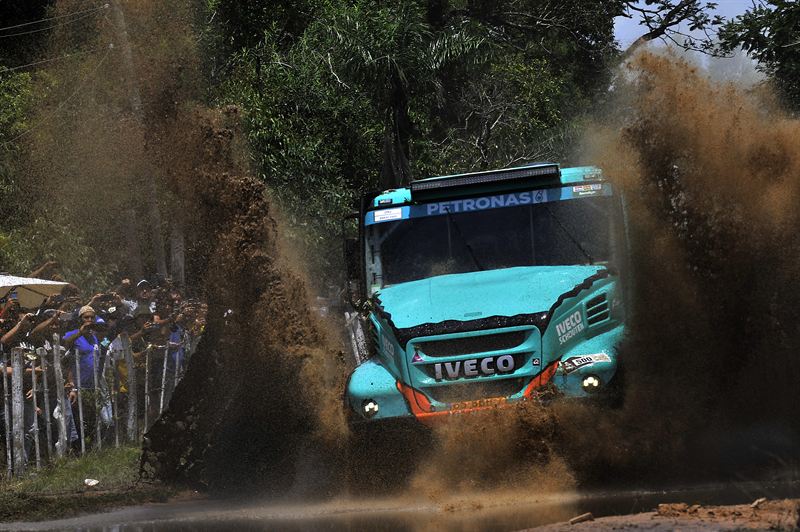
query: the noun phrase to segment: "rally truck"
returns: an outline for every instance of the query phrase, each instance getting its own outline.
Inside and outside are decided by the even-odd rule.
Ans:
[[[420,179],[406,187],[365,195],[356,214],[358,237],[344,240],[350,299],[354,309],[346,315],[355,366],[346,385],[345,400],[350,417],[356,424],[407,418],[427,424],[474,411],[506,407],[544,397],[596,398],[619,388],[617,348],[624,332],[624,275],[627,253],[624,210],[619,196],[597,167],[560,168],[558,164],[542,163],[513,168]]]

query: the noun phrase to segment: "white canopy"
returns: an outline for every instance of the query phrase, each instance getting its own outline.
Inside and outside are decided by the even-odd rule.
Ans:
[[[22,308],[31,309],[39,307],[47,297],[61,293],[63,289],[68,283],[32,278],[21,277],[6,275],[0,275],[0,298],[7,298],[15,294],[19,303]]]

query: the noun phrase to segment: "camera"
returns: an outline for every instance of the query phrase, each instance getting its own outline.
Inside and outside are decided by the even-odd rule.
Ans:
[[[77,327],[79,324],[78,310],[74,310],[74,311],[61,314],[58,319],[59,323],[71,327]]]
[[[38,309],[34,316],[34,321],[37,325],[45,321],[54,317],[58,311],[55,309]]]

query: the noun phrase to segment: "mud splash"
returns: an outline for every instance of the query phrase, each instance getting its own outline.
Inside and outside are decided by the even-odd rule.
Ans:
[[[641,53],[627,65],[614,113],[588,131],[586,142],[589,161],[604,168],[626,195],[630,224],[634,297],[628,337],[621,349],[627,388],[625,406],[619,413],[562,407],[556,410],[569,463],[584,477],[605,478],[624,473],[638,478],[643,472],[663,478],[694,478],[705,475],[750,475],[760,466],[789,467],[798,448],[800,393],[795,381],[800,369],[800,343],[798,255],[800,244],[797,203],[800,198],[800,122],[783,113],[764,90],[747,91],[732,84],[714,83],[700,70],[671,55]]]
[[[511,486],[540,493],[581,487],[758,477],[780,470],[792,475],[800,442],[800,392],[795,381],[800,372],[800,306],[798,203],[800,191],[800,122],[784,114],[764,87],[753,90],[711,80],[705,71],[673,55],[644,52],[625,65],[617,79],[611,110],[586,129],[580,162],[602,167],[626,197],[632,263],[622,266],[632,282],[628,335],[620,350],[626,386],[623,405],[618,410],[560,400],[545,408],[528,405],[520,412],[498,412],[435,431],[434,446],[412,476],[411,492],[431,497],[483,489],[489,494]]]
[[[604,168],[628,197],[635,291],[629,337],[621,351],[628,385],[624,407],[616,412],[567,403],[482,415],[435,431],[431,448],[419,456],[399,456],[417,468],[406,477],[393,474],[398,462],[386,461],[384,473],[394,489],[409,483],[409,495],[444,501],[457,492],[534,488],[544,492],[618,479],[685,478],[733,471],[745,463],[790,461],[800,423],[800,356],[800,284],[796,257],[800,255],[797,202],[800,198],[800,125],[759,95],[707,80],[703,73],[673,57],[643,53],[634,58],[619,82],[615,110],[588,131],[584,160]],[[117,82],[125,76],[111,59],[100,67],[92,97],[75,109],[75,118],[35,132],[31,143],[41,149],[30,163],[37,176],[60,176],[31,186],[43,203],[74,204],[86,196],[113,200],[110,219],[93,212],[91,221],[111,235],[125,234],[131,215],[119,216],[129,196],[137,213],[145,208],[136,187],[151,168],[170,208],[187,230],[188,274],[210,301],[206,335],[167,411],[148,433],[141,467],[148,476],[221,490],[269,489],[280,494],[293,485],[299,456],[324,455],[326,481],[333,486],[363,465],[358,456],[347,458],[347,436],[341,400],[344,372],[337,344],[310,313],[303,281],[286,266],[265,185],[249,175],[236,129],[237,109],[211,110],[198,103],[199,62],[190,29],[193,12],[156,2],[138,2],[129,13],[131,32],[141,54],[145,129],[117,119],[128,98]],[[92,241],[110,250],[102,260],[122,263],[137,250],[115,254],[117,241],[99,237]],[[102,21],[92,29],[99,45],[114,33]],[[785,442],[790,452],[774,454],[768,439]],[[61,0],[58,9],[73,9],[76,0]],[[90,74],[97,57],[82,70]],[[165,34],[174,40],[158,45]]]
[[[237,135],[238,109],[212,109],[204,104],[206,86],[196,22],[208,19],[202,3],[149,1],[113,2],[78,24],[59,25],[49,38],[50,56],[63,56],[66,50],[85,51],[53,66],[41,83],[49,84],[40,91],[48,97],[28,137],[30,157],[24,188],[30,195],[32,208],[46,220],[43,238],[64,228],[72,242],[80,235],[95,259],[85,276],[69,267],[82,262],[71,249],[55,248],[64,266],[67,276],[89,289],[92,272],[105,272],[116,281],[118,275],[138,278],[156,269],[158,254],[151,242],[153,232],[165,238],[177,232],[182,235],[186,257],[186,280],[191,292],[210,302],[206,334],[183,383],[177,390],[167,412],[147,433],[141,466],[147,476],[219,489],[247,489],[248,480],[278,491],[290,485],[298,449],[310,441],[336,455],[338,442],[346,432],[340,400],[344,374],[336,347],[309,309],[307,291],[299,276],[286,267],[265,185],[250,175],[241,135]],[[59,0],[52,9],[55,16],[82,10],[81,0]],[[153,219],[150,186],[155,189],[162,220]],[[127,33],[122,31],[114,6],[122,7]],[[131,70],[125,62],[125,42],[132,48]]]
[[[586,141],[587,160],[604,168],[627,197],[632,255],[630,270],[635,289],[628,339],[620,349],[627,383],[625,403],[619,411],[561,401],[544,408],[531,404],[521,411],[493,412],[434,430],[428,450],[394,456],[378,477],[386,489],[406,490],[409,499],[443,500],[456,494],[495,493],[517,489],[543,493],[623,481],[696,479],[755,474],[760,466],[786,466],[795,454],[799,400],[793,376],[800,374],[798,308],[800,292],[793,258],[800,249],[795,208],[800,186],[800,125],[756,93],[709,81],[702,71],[669,55],[638,54],[618,89],[617,113],[590,129]],[[204,360],[151,434],[151,447],[144,453],[162,479],[193,479],[225,489],[258,472],[261,483],[285,487],[302,434],[318,432],[333,437],[308,443],[329,462],[325,473],[334,485],[365,467],[359,456],[347,455],[338,394],[343,383],[326,380],[338,362],[334,348],[328,348],[307,310],[301,282],[280,268],[275,226],[261,184],[228,170],[224,146],[234,133],[204,116],[193,129],[206,132],[182,151],[203,153],[210,166],[178,194],[199,206],[208,241],[207,287],[219,303],[211,313],[234,308],[235,323],[212,325],[203,348]],[[234,395],[197,396],[196,390],[227,389],[245,374],[258,375]],[[398,471],[401,461],[413,463],[410,471]],[[296,400],[299,388],[312,394]],[[256,348],[242,338],[259,339]],[[218,146],[214,137],[228,138]]]
[[[535,403],[528,403],[517,409],[489,411],[464,417],[455,422],[437,427],[433,430],[433,445],[429,455],[421,459],[409,485],[410,492],[437,500],[459,493],[474,493],[481,490],[490,490],[497,493],[518,489],[537,494],[566,491],[576,487],[575,478],[557,448],[560,429],[551,409]]]
[[[176,193],[195,208],[193,222],[199,225],[203,240],[193,247],[205,265],[200,269],[209,301],[209,323],[203,339],[184,380],[177,389],[167,411],[148,432],[142,462],[145,474],[167,480],[204,484],[215,490],[239,490],[268,486],[277,493],[290,487],[299,445],[310,438],[318,445],[334,442],[346,434],[343,411],[339,406],[344,373],[335,350],[330,345],[309,309],[305,287],[296,276],[281,268],[276,223],[272,219],[264,185],[243,173],[239,173],[232,148],[233,129],[224,126],[224,116],[202,108],[178,119],[180,134],[172,138],[171,146],[180,146],[180,152],[201,154],[191,179],[179,181]]]

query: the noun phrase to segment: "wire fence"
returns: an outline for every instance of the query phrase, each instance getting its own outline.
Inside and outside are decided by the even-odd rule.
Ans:
[[[41,347],[13,348],[10,353],[0,353],[0,368],[2,391],[2,441],[8,479],[20,476],[32,468],[38,469],[57,458],[80,455],[109,446],[118,447],[126,443],[139,443],[144,434],[166,408],[174,390],[183,377],[198,340],[185,332],[180,342],[169,342],[165,345],[148,344],[142,351],[135,352],[128,337],[121,335],[106,348],[96,344],[90,356],[75,349],[67,349],[57,333]],[[74,384],[69,382],[69,376],[74,377]]]

